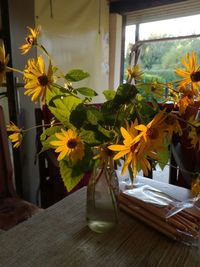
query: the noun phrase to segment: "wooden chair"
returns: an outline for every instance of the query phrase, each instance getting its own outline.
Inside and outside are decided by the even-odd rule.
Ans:
[[[25,201],[18,197],[14,187],[13,180],[13,171],[8,142],[8,138],[5,124],[3,110],[0,105],[0,230],[8,230],[19,223],[27,219],[42,209],[29,202]]]

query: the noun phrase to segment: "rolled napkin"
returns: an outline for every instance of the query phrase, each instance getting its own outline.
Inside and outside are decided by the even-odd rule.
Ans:
[[[159,190],[148,185],[144,185],[137,188],[129,189],[124,191],[120,193],[120,206],[124,211],[128,213],[132,216],[142,221],[155,229],[161,233],[165,235],[174,240],[180,241],[188,245],[194,245],[194,246],[198,244],[200,224],[200,212],[192,209],[183,209],[174,215],[167,218],[167,214],[169,214],[169,211],[173,208],[172,204],[179,201],[172,198],[163,192]]]
[[[169,196],[158,189],[155,188],[149,185],[144,185],[139,187],[138,187],[131,189],[130,189],[123,191],[123,194],[139,199],[137,200],[141,200],[144,202],[153,204],[157,206],[163,207],[174,201],[174,199]]]

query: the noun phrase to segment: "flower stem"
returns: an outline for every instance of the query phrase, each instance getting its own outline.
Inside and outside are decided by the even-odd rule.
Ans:
[[[7,68],[8,70],[17,72],[21,74],[23,74],[25,73],[17,69],[13,68],[7,66]]]
[[[34,129],[48,126],[51,126],[51,123],[47,124],[44,124],[33,126],[29,128],[22,130],[23,133],[24,131],[24,133]],[[60,122],[58,123],[54,123],[53,126],[58,125],[62,125]]]
[[[115,220],[117,221],[118,219],[118,209],[116,201],[116,197],[113,191],[113,188],[111,183],[110,180],[114,174],[110,173],[110,169],[108,174],[108,170],[105,170],[105,176],[107,183],[107,184],[109,188],[109,192],[111,197],[112,203],[112,205],[114,209]]]
[[[134,178],[132,169],[130,164],[129,163],[128,169],[130,177],[132,183],[133,185]]]
[[[50,55],[43,45],[39,44],[35,45],[41,50],[42,50],[42,51],[48,58],[52,63],[53,61]],[[65,79],[65,77],[62,71],[58,68],[57,68],[59,71],[63,79],[64,77]]]

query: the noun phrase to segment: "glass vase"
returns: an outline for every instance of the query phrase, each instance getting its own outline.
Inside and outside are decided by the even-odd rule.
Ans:
[[[118,179],[115,171],[113,165],[109,163],[109,161],[99,166],[96,166],[94,169],[87,188],[87,206],[86,215],[87,223],[90,229],[98,233],[102,233],[106,232],[117,225],[118,221],[118,210],[119,212],[118,204],[118,198],[119,190]]]

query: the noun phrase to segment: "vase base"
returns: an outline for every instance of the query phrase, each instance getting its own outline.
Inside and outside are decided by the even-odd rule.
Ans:
[[[87,223],[88,227],[93,231],[97,233],[104,233],[108,231],[116,226],[116,222],[99,221],[90,220],[88,220]]]

